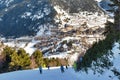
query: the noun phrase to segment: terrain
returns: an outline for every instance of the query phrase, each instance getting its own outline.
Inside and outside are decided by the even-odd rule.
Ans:
[[[12,72],[1,74],[0,75],[0,80],[11,80],[9,79],[14,80],[39,80],[37,79],[46,80],[62,80],[60,79],[65,80],[75,80],[73,79],[78,80],[88,80],[86,79],[92,80],[96,79],[99,80],[103,80],[103,77],[106,80],[119,80],[120,78],[120,66],[118,65],[120,62],[120,53],[119,55],[120,49],[117,47],[120,47],[120,44],[119,43],[115,43],[114,46],[111,51],[115,54],[113,55],[108,56],[111,61],[113,62],[113,66],[111,68],[107,69],[108,68],[104,69],[100,67],[95,68],[94,64],[92,67],[93,68],[89,68],[87,73],[81,70],[79,72],[75,72],[74,67],[73,69],[70,65],[67,70],[64,66],[64,68],[65,72],[63,73],[61,73],[60,68],[61,67],[50,67],[50,70],[46,69],[48,68],[43,68],[43,72],[41,75],[40,73],[38,68],[37,68],[33,70],[23,70]],[[101,72],[97,72],[98,69]]]
[[[29,52],[30,56],[36,49],[38,49],[42,51],[44,55],[44,57],[50,57],[54,55],[55,58],[60,56],[60,54],[64,54],[60,57],[63,58],[68,58],[70,62],[69,63],[71,64],[76,60],[77,56],[82,56],[84,55],[87,49],[91,47],[94,42],[98,42],[100,40],[105,39],[105,37],[103,33],[105,29],[105,23],[108,21],[114,22],[112,18],[112,17],[107,14],[106,14],[105,10],[109,8],[106,7],[107,3],[108,2],[104,3],[104,8],[103,6],[101,1],[89,0],[75,0],[77,1],[72,0],[66,1],[68,0],[34,0],[36,1],[30,0],[12,0],[8,1],[6,0],[2,1],[2,0],[0,2],[0,10],[1,8],[0,17],[0,26],[1,42],[5,45],[7,45],[17,49],[20,48],[24,48],[28,54]]]

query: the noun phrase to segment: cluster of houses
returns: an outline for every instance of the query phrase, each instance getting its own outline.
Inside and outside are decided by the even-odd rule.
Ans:
[[[82,48],[85,48],[82,50],[88,49],[93,42],[98,41],[105,38],[101,33],[105,32],[104,31],[104,28],[102,28],[99,26],[89,27],[85,21],[80,27],[72,26],[74,25],[65,24],[63,28],[55,27],[50,28],[51,32],[51,35],[49,36],[41,36],[33,38],[36,40],[40,40],[39,41],[38,43],[34,45],[34,47],[39,49],[43,51],[43,53],[55,54],[56,53],[61,52],[65,52],[66,50],[70,50],[74,48],[74,46],[72,47],[68,47],[70,46],[66,47],[69,49],[64,49],[62,42],[63,39],[67,37],[74,37],[73,41],[71,38],[72,44],[73,44],[81,46],[82,44]],[[77,40],[76,38],[77,36]],[[80,50],[79,48],[78,50]]]

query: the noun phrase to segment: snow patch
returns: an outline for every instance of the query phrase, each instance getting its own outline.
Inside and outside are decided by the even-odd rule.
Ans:
[[[96,0],[94,1],[100,2],[103,0]]]

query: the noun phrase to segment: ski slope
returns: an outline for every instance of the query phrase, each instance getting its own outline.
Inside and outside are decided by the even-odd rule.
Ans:
[[[120,76],[120,75],[118,76],[115,75],[111,70],[115,68],[116,68],[119,73],[120,71],[120,48],[119,50],[120,45],[119,43],[115,43],[113,48],[112,51],[114,54],[113,56],[115,57],[111,58],[110,58],[113,63],[113,66],[109,69],[105,69],[103,73],[103,74],[98,73],[98,71],[95,75],[94,72],[91,68],[88,69],[88,73],[87,73],[83,71],[75,72],[73,68],[71,67],[67,67],[69,68],[64,70],[66,71],[63,73],[61,73],[60,67],[51,67],[49,71],[46,67],[45,69],[44,67],[43,72],[41,75],[38,69],[30,70],[17,71],[13,72],[6,73],[0,74],[0,80],[120,80],[120,79],[118,79]]]

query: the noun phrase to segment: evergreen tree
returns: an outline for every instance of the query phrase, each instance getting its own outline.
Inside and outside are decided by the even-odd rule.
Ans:
[[[6,46],[3,50],[2,55],[4,55],[6,61],[9,62],[11,61],[10,55],[12,55],[15,50],[10,47]]]
[[[46,65],[47,67],[49,64],[49,59],[48,58],[44,58],[44,62]]]
[[[40,50],[36,50],[33,54],[32,56],[35,58],[35,61],[38,66],[43,66],[44,63],[43,56],[42,52]]]
[[[104,40],[100,40],[99,42],[94,43],[92,47],[87,50],[83,58],[82,62],[79,63],[81,64],[78,64],[80,70],[81,68],[84,69],[86,71],[88,67],[91,67],[92,66],[92,62],[93,62],[97,65],[101,65],[100,63],[98,64],[98,60],[100,59],[102,60],[100,60],[102,64],[103,63],[105,63],[101,66],[104,67],[106,67],[104,68],[111,66],[112,63],[111,63],[107,57],[109,57],[107,56],[112,54],[109,54],[109,50],[111,50],[113,46],[114,42],[118,40],[118,38],[115,33],[117,32],[113,30],[113,26],[114,28],[113,24],[109,23],[106,23],[106,28],[105,32],[106,38]]]
[[[6,46],[3,50],[2,54],[4,57],[4,61],[2,70],[5,71],[9,71],[9,64],[11,61],[11,55],[16,51],[10,47]]]
[[[22,48],[17,51],[19,52],[14,52],[11,56],[10,68],[13,70],[16,70],[29,68],[29,67],[31,63],[30,59],[29,54],[26,53],[24,49],[23,50]]]
[[[20,62],[20,58],[16,52],[14,52],[11,56],[11,61],[9,65],[9,68],[12,70],[17,70],[20,65],[19,62]]]

